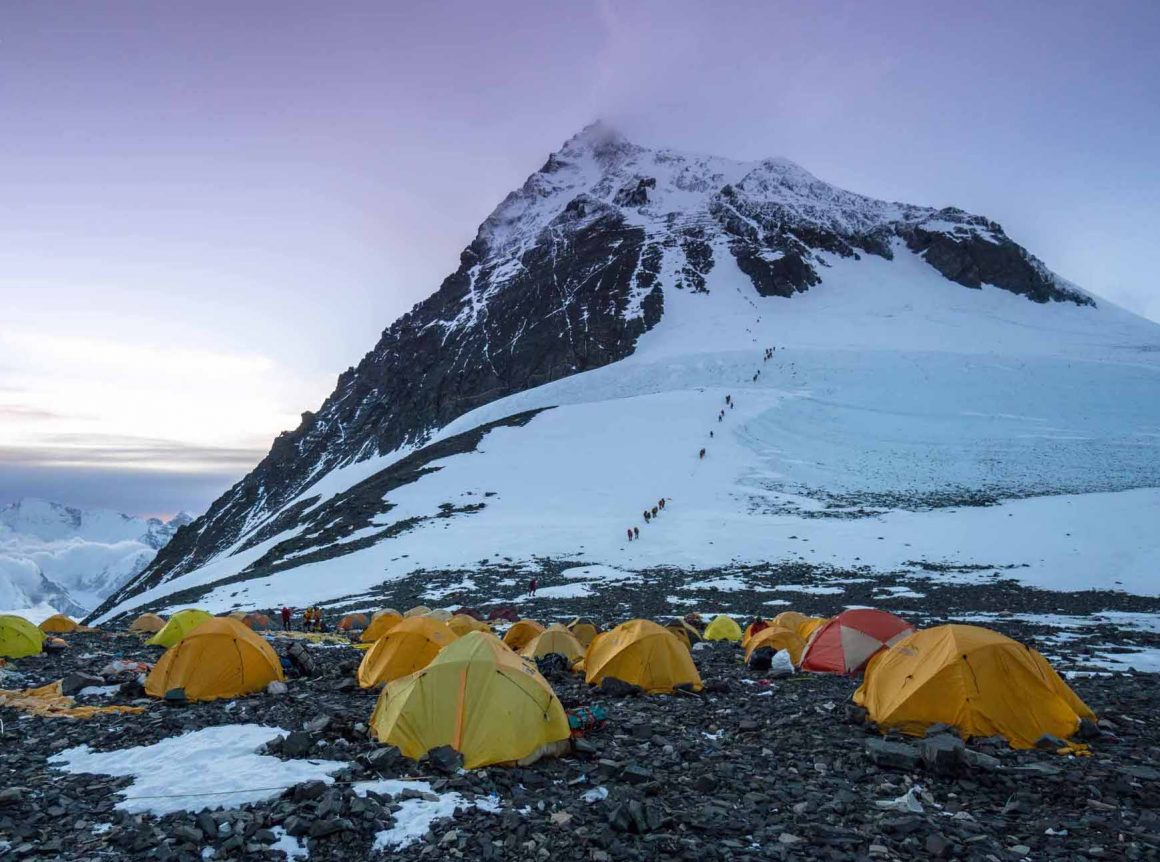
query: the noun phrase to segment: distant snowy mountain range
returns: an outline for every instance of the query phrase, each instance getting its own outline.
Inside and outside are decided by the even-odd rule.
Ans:
[[[0,507],[0,610],[20,610],[48,606],[62,612],[80,616],[97,606],[105,597],[141,572],[181,527],[192,522],[194,517],[184,512],[167,521],[134,517],[102,509],[81,509],[37,499],[26,499]]]
[[[641,147],[597,123],[572,138],[496,208],[438,290],[394,323],[318,409],[275,440],[267,457],[100,607],[94,619],[194,602],[213,609],[346,599],[431,571],[472,571],[486,560],[535,569],[546,559],[600,563],[631,572],[659,565],[693,569],[782,562],[928,572],[953,561],[974,569],[1001,565],[1034,582],[1152,585],[1160,509],[1160,327],[1093,296],[1057,275],[990,219],[962,211],[881,201],[834,187],[785,158],[748,162]],[[646,527],[641,510],[669,496],[664,517]],[[641,527],[641,541],[626,541],[631,526]]]

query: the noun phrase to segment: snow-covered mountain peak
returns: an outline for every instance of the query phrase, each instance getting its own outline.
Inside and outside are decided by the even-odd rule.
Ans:
[[[588,546],[578,527],[636,488],[697,484],[697,471],[675,473],[658,443],[698,450],[709,402],[744,388],[755,412],[733,439],[740,484],[722,473],[711,515],[731,524],[751,485],[880,495],[893,500],[909,494],[915,464],[933,465],[922,491],[939,499],[960,494],[1035,494],[1051,488],[1136,487],[1150,472],[1113,445],[1093,444],[1103,458],[1067,458],[1067,470],[1023,469],[1027,435],[985,423],[985,433],[956,449],[962,415],[1013,416],[1042,393],[1031,422],[1079,428],[1074,439],[1116,440],[1156,424],[1142,401],[1101,402],[1105,391],[1150,392],[1143,368],[1155,364],[1145,345],[1160,345],[1156,327],[1096,301],[1057,276],[989,219],[960,210],[884,201],[836,187],[783,157],[749,161],[639,146],[599,123],[570,138],[495,209],[438,290],[389,327],[360,363],[342,374],[332,395],[297,428],[278,436],[263,462],[169,544],[150,568],[111,599],[97,615],[160,598],[170,590],[272,577],[299,570],[348,571],[333,561],[365,552],[375,561],[359,585],[396,569],[387,546],[426,523],[490,523],[508,543],[503,524],[520,523],[535,536],[564,491],[577,508],[560,521],[548,556]],[[481,458],[482,473],[455,486],[422,478],[475,449],[484,437],[539,440],[535,474],[507,463],[496,469],[521,481],[507,487],[509,521],[470,517],[503,508],[487,494],[504,483]],[[913,405],[938,405],[937,432],[907,448]],[[892,416],[881,440],[844,430],[847,418]],[[1019,455],[995,469],[990,447]],[[864,468],[879,463],[906,465],[900,473]],[[1084,416],[1098,416],[1107,426],[1086,430]],[[627,471],[629,452],[641,468]]]

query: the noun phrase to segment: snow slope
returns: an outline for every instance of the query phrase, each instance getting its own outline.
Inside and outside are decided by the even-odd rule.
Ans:
[[[0,608],[39,615],[46,606],[71,614],[81,614],[96,606],[105,596],[145,568],[178,528],[193,519],[184,513],[166,522],[153,518],[137,518],[106,510],[83,510],[37,499],[25,499],[0,508]]]
[[[896,240],[893,259],[818,253],[822,283],[791,297],[761,296],[728,254],[717,254],[703,293],[677,289],[663,277],[665,313],[629,358],[492,402],[458,418],[433,435],[434,442],[525,410],[550,407],[522,427],[496,427],[471,451],[436,461],[439,469],[388,493],[391,508],[365,532],[416,518],[419,525],[358,551],[215,587],[255,563],[294,530],[243,550],[241,542],[191,572],[135,596],[112,613],[158,603],[177,590],[209,588],[198,602],[209,609],[311,602],[346,596],[422,569],[469,568],[484,560],[580,559],[629,571],[665,565],[693,569],[780,560],[907,571],[922,562],[1024,566],[1013,573],[1030,584],[1065,589],[1100,587],[1156,595],[1155,561],[1160,553],[1160,327],[1101,301],[1096,307],[1066,302],[1039,304],[993,286],[971,291],[949,281]],[[311,509],[414,452],[413,446],[329,471],[296,498]],[[639,513],[662,496],[671,499],[662,517],[646,526]],[[440,506],[484,503],[480,511],[440,518]],[[629,526],[641,528],[640,542],[624,541]],[[717,421],[727,393],[737,404]]]

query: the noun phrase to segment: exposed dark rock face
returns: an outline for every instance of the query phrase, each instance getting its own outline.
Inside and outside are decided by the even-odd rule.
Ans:
[[[927,230],[921,225],[900,229],[899,233],[912,251],[922,254],[924,259],[948,279],[967,287],[979,289],[985,283],[1025,296],[1036,302],[1065,301],[1092,306],[1096,303],[1089,297],[1056,283],[1051,274],[1029,256],[1024,249],[1006,237],[999,225],[953,208],[938,212],[937,217],[957,220],[984,231],[962,229],[951,232]]]
[[[432,430],[473,409],[507,395],[622,359],[631,353],[637,338],[661,319],[664,293],[655,284],[639,299],[639,313],[629,312],[645,238],[644,230],[627,225],[617,209],[588,196],[578,196],[548,225],[537,243],[521,257],[514,273],[497,272],[501,261],[488,260],[488,247],[479,239],[463,252],[459,269],[445,280],[439,290],[386,330],[376,347],[357,366],[340,375],[336,389],[317,413],[304,413],[299,428],[278,436],[264,461],[212,505],[207,515],[179,531],[146,572],[117,592],[97,613],[136,592],[191,570],[237,542],[261,513],[274,514],[329,469],[404,446],[421,444]]]

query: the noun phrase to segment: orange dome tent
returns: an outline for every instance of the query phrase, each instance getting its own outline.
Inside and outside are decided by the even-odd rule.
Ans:
[[[558,654],[564,656],[568,661],[570,665],[585,655],[585,649],[576,638],[562,625],[559,629],[550,628],[534,638],[521,649],[520,654],[527,658],[535,659],[544,657],[551,654]]]
[[[532,640],[545,631],[544,627],[537,622],[524,619],[512,625],[504,635],[503,642],[510,647],[513,651],[518,652]]]
[[[456,635],[461,637],[473,631],[491,632],[491,629],[487,624],[476,618],[465,614],[455,614],[446,624]]]
[[[1046,734],[1065,739],[1077,732],[1081,719],[1096,720],[1093,711],[1070,689],[1041,654],[1027,646],[985,628],[954,623],[913,633],[877,655],[870,663],[854,699],[881,728],[921,736],[932,723],[952,724],[968,737],[1004,736],[1014,748],[1031,749]]]
[[[895,615],[877,609],[850,609],[842,612],[817,629],[809,641],[801,662],[802,670],[821,673],[852,674],[860,672],[875,654],[901,640],[914,631],[913,626]]]
[[[361,642],[366,643],[374,642],[386,635],[391,629],[402,621],[403,617],[396,611],[376,613],[370,624],[363,631],[360,638]]]
[[[146,679],[145,692],[153,697],[162,698],[171,690],[182,689],[188,701],[201,701],[234,697],[263,690],[272,681],[283,679],[280,659],[267,642],[235,619],[224,617],[205,620],[163,654]]]
[[[40,623],[39,627],[43,632],[56,634],[73,632],[77,630],[78,624],[66,615],[57,613],[47,618]]]
[[[259,612],[254,612],[245,615],[242,622],[253,630],[269,630],[271,627],[271,622],[268,616]]]
[[[353,629],[365,630],[368,621],[366,615],[361,613],[352,613],[342,617],[337,627],[339,631],[349,631]]]
[[[775,651],[787,650],[795,667],[800,664],[805,645],[795,632],[779,626],[771,626],[755,634],[749,641],[746,647],[745,657],[747,661],[755,650],[766,647],[771,648]]]
[[[358,683],[363,688],[368,688],[400,678],[426,667],[442,648],[454,642],[458,636],[445,624],[420,615],[401,621],[371,647],[363,657],[358,670]]]
[[[789,610],[778,613],[772,620],[772,625],[786,628],[795,632],[800,625],[810,618],[796,611]]]
[[[688,685],[695,690],[701,690],[702,682],[689,651],[673,633],[651,621],[637,619],[627,622],[599,635],[589,648],[585,657],[584,665],[587,684],[599,685],[605,678],[612,677],[637,686],[650,693],[671,691],[678,686]]]
[[[140,615],[135,619],[129,627],[127,631],[142,633],[158,633],[165,625],[165,619],[157,614],[147,612]]]

